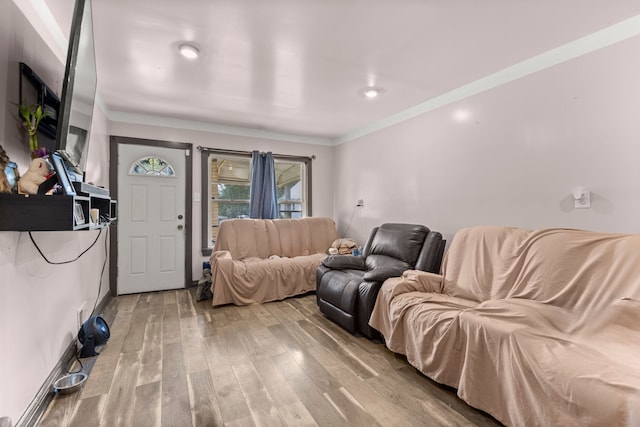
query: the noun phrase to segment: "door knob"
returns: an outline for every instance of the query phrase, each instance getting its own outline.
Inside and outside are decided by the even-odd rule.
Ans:
[[[183,225],[181,224],[176,227],[180,230],[184,229],[183,228]]]
[[[183,219],[183,215],[181,214],[180,214],[178,215],[178,219],[181,219],[179,220]]]

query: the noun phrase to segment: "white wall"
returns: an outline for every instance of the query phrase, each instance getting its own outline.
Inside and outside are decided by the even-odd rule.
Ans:
[[[332,216],[339,221],[339,231],[345,233],[357,199],[364,199],[364,207],[357,210],[348,234],[363,243],[372,227],[390,221],[421,223],[442,232],[448,240],[461,227],[480,224],[512,225],[532,228],[555,226],[622,232],[640,232],[640,171],[636,164],[640,154],[640,107],[640,55],[640,38],[635,38],[554,67],[336,147],[300,144],[255,138],[110,122],[96,109],[86,178],[101,186],[108,184],[108,134],[186,142],[213,148],[272,151],[279,154],[318,155],[313,164],[313,213],[317,216]],[[75,264],[54,267],[43,262],[25,233],[0,231],[0,415],[18,419],[76,332],[75,310],[84,301],[94,302],[104,255],[102,242]],[[64,68],[46,46],[12,2],[0,2],[0,96],[5,112],[0,115],[0,143],[25,171],[29,155],[19,141],[12,113],[17,97],[18,60],[25,61],[59,92]],[[46,255],[57,261],[74,257],[94,239],[95,232],[33,233]],[[200,203],[193,203],[193,274],[196,279],[201,275],[200,236]],[[578,184],[592,190],[592,210],[573,210],[570,191]],[[201,193],[199,152],[193,154],[194,192]],[[462,108],[471,114],[467,122],[453,120],[454,113]],[[106,273],[102,283],[103,295],[109,286]]]
[[[138,125],[119,122],[110,122],[110,131],[112,135],[169,141],[192,143],[195,152],[192,157],[193,167],[193,191],[202,195],[200,166],[201,160],[200,153],[195,148],[199,146],[210,148],[250,151],[254,150],[265,151],[271,151],[277,154],[308,156],[316,155],[316,159],[312,161],[312,210],[313,216],[325,216],[332,217],[333,209],[333,147],[321,145],[286,142],[272,139],[226,135],[221,134],[144,125]],[[209,259],[201,255],[201,202],[193,202],[193,225],[192,229],[193,243],[193,279],[198,280],[202,274],[202,261]]]
[[[56,266],[47,264],[39,255],[25,232],[0,232],[0,417],[8,416],[16,423],[77,332],[76,323],[76,310],[85,300],[91,307],[97,298],[101,269],[105,258],[104,233],[96,245],[79,260],[71,264]],[[18,61],[26,62],[59,94],[65,66],[52,53],[27,20],[12,2],[0,1],[0,99],[3,107],[0,117],[0,143],[19,166],[22,175],[27,170],[29,159],[28,149],[20,140],[19,128],[16,122],[18,97]],[[52,261],[62,261],[74,258],[96,238],[97,231],[80,232],[34,232],[33,236],[45,255]],[[107,121],[102,112],[95,110],[88,163],[90,170],[87,177],[103,185],[108,180],[106,158],[107,148]],[[108,291],[108,268],[103,276],[101,298]]]
[[[334,215],[342,232],[346,229],[357,200],[364,199],[364,206],[356,211],[349,235],[363,243],[373,227],[385,222],[411,222],[424,224],[443,233],[449,241],[458,228],[475,225],[510,225],[530,228],[547,227],[568,227],[610,232],[640,232],[640,139],[640,55],[640,38],[636,37],[458,102],[336,147],[334,154]],[[591,190],[592,209],[574,210],[570,191],[579,185]],[[469,120],[461,122],[453,118],[460,109],[469,113]]]

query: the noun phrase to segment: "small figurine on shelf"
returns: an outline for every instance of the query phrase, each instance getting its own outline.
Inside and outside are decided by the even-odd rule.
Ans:
[[[31,162],[28,170],[18,183],[18,189],[20,194],[37,194],[39,189],[40,184],[46,181],[50,177],[52,173],[46,160],[42,158],[34,158]]]
[[[41,120],[49,115],[48,111],[43,111],[42,106],[32,104],[28,104],[26,100],[23,100],[19,105],[19,113],[24,121],[23,124],[27,131],[29,138],[29,147],[32,158],[42,157],[46,156],[46,149],[42,148],[39,148],[38,141],[38,127]]]

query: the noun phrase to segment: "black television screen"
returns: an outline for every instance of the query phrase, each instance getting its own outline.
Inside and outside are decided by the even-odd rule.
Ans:
[[[50,89],[44,82],[27,64],[20,62],[19,65],[20,78],[19,83],[19,98],[21,103],[25,102],[29,105],[40,105],[44,111],[48,114],[43,118],[38,127],[39,138],[39,145],[48,149],[48,151],[53,151],[56,147],[57,128],[58,112],[60,104],[60,100],[53,90]]]
[[[91,0],[76,0],[69,39],[69,44],[58,119],[56,151],[63,157],[70,168],[81,176],[85,171],[97,81],[93,32]]]

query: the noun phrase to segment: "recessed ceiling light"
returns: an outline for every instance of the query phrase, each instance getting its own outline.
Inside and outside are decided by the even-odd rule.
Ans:
[[[468,110],[462,109],[458,109],[453,113],[453,117],[455,121],[461,122],[465,122],[469,120],[471,116],[471,114]]]
[[[361,95],[369,99],[374,99],[378,97],[384,93],[384,89],[377,87],[373,86],[369,86],[369,87],[364,88],[359,91]]]
[[[189,59],[194,59],[198,57],[199,55],[199,49],[194,45],[190,43],[183,43],[179,45],[179,52],[185,57]]]

